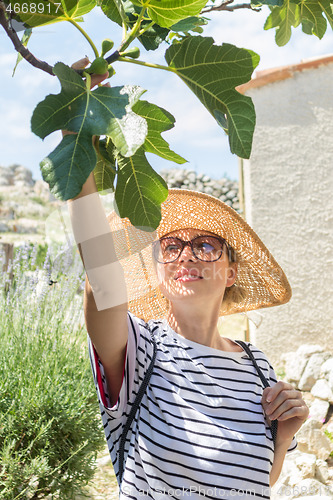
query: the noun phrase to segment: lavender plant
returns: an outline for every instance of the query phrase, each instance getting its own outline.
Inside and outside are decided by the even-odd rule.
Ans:
[[[11,267],[14,271],[14,279],[6,293],[5,288],[11,268],[3,272],[3,256],[0,255],[0,498],[5,500],[45,498],[48,494],[53,498],[73,498],[94,475],[96,453],[104,447],[104,438],[96,405],[96,396],[86,349],[86,333],[82,316],[82,296],[76,293],[82,281],[82,265],[78,255],[70,257],[71,264],[68,272],[58,273],[56,282],[50,286],[49,276],[53,269],[47,256],[43,268],[31,269],[37,254],[36,248],[30,249],[26,245],[17,252]]]

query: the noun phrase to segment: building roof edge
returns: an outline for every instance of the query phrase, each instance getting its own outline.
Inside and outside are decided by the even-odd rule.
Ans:
[[[245,94],[247,90],[254,88],[261,87],[265,85],[293,77],[295,73],[310,69],[315,69],[322,65],[327,65],[333,63],[333,55],[318,57],[319,58],[308,59],[296,64],[288,65],[264,70],[256,72],[254,78],[248,82],[237,87],[236,90],[242,94]]]

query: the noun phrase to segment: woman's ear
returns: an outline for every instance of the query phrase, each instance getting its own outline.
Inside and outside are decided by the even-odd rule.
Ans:
[[[230,287],[235,283],[237,275],[238,264],[235,262],[233,262],[229,264],[227,275],[226,287]]]

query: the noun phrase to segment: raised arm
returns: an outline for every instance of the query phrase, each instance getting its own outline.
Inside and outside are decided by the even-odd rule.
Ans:
[[[87,330],[99,357],[103,364],[112,404],[116,402],[121,387],[128,334],[127,321],[127,293],[123,270],[116,257],[112,236],[105,212],[99,195],[92,171],[77,198],[68,201],[68,207],[74,235],[86,273],[84,297],[84,311]],[[104,75],[91,75],[91,88],[100,83],[109,76],[107,71]],[[90,63],[86,56],[72,65],[73,69],[83,69]],[[63,131],[63,136],[72,132]]]
[[[98,193],[93,173],[91,173],[78,196],[68,202],[68,208],[75,238],[86,273],[86,277],[84,297],[84,311],[87,330],[104,368],[112,404],[116,403],[121,386],[128,334],[127,319],[127,295],[123,269],[116,257],[112,235],[100,197]]]

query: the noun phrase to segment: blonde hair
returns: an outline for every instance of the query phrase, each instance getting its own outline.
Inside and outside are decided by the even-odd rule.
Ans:
[[[243,302],[241,301],[245,300],[248,294],[247,290],[237,284],[237,278],[236,281],[232,286],[226,287],[222,301],[222,309],[224,314],[228,314],[228,310],[229,311],[233,304]],[[229,263],[239,263],[238,255],[235,250],[228,245],[228,253]]]
[[[224,295],[222,301],[223,308],[223,312],[224,314],[228,314],[228,312],[231,307],[234,303],[238,303],[242,302],[246,298],[248,294],[246,290],[235,283],[230,287],[226,287]]]

